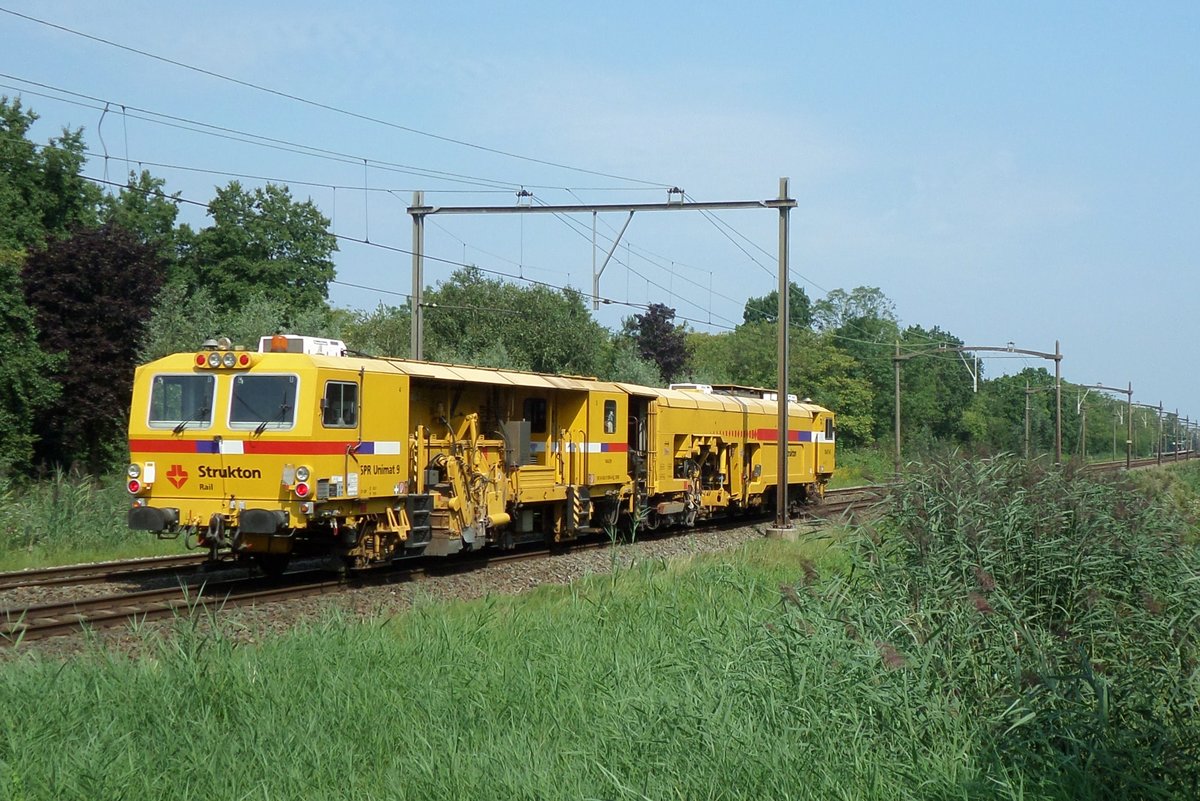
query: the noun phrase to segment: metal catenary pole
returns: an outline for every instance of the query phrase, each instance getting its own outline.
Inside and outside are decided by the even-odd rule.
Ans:
[[[1127,433],[1126,448],[1126,468],[1129,469],[1131,465],[1132,449],[1132,409],[1133,405],[1132,398],[1133,394],[1132,385],[1130,381],[1126,388],[1108,386],[1098,383],[1091,385],[1082,385],[1091,389],[1097,389],[1117,393],[1126,394],[1127,398],[1127,411],[1129,418]],[[1086,428],[1083,435],[1086,440]],[[1086,454],[1083,461],[1086,463]]]
[[[895,345],[894,370],[895,393],[894,398],[894,473],[899,477],[901,466],[901,422],[900,399],[900,345],[898,340]]]
[[[788,459],[789,398],[788,391],[789,315],[790,298],[788,253],[789,239],[789,206],[782,204],[779,208],[779,252],[778,259],[779,281],[778,326],[778,392],[777,399],[778,421],[778,477],[775,528],[782,531],[792,527],[787,513],[789,488]],[[779,178],[779,201],[788,200],[788,178]]]
[[[1003,346],[941,346],[904,354],[900,353],[898,341],[896,345],[896,354],[893,358],[895,367],[895,471],[899,474],[901,458],[900,410],[900,363],[917,357],[940,352],[956,352],[960,353],[977,351],[1008,352],[1034,356],[1055,362],[1056,416],[1056,464],[1061,464],[1061,366],[1062,356],[1058,340],[1056,340],[1054,353],[1017,348],[1010,344]]]
[[[779,195],[775,199],[756,201],[727,201],[699,202],[683,201],[684,191],[674,186],[668,192],[668,201],[664,203],[540,205],[488,206],[425,206],[423,193],[414,193],[413,205],[406,210],[413,219],[413,307],[411,345],[413,359],[423,359],[423,299],[424,223],[426,216],[441,214],[475,215],[480,214],[536,213],[547,214],[615,212],[627,212],[629,216],[607,257],[612,254],[636,211],[707,211],[772,208],[779,210],[779,360],[778,399],[779,416],[777,445],[780,452],[778,479],[781,489],[778,493],[776,525],[781,529],[791,528],[787,518],[787,449],[788,415],[787,375],[789,278],[788,273],[789,213],[798,203],[788,196],[789,182],[784,176],[779,182]],[[604,265],[593,271],[593,304],[598,306],[599,276],[604,270]]]

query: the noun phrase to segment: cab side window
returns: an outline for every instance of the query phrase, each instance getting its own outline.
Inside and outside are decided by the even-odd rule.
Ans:
[[[323,426],[333,428],[352,428],[358,426],[358,384],[351,382],[327,382],[324,397],[322,402],[323,420]]]
[[[604,403],[604,432],[607,434],[614,434],[616,431],[617,413],[617,404],[615,400],[606,400]]]
[[[825,442],[831,442],[834,440],[834,422],[832,418],[826,418],[825,423]]]

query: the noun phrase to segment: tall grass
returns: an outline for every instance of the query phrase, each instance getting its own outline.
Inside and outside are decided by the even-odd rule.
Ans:
[[[878,529],[863,533],[857,545],[855,570],[817,590],[791,591],[798,620],[844,626],[847,647],[877,648],[883,665],[922,677],[924,694],[933,707],[981,722],[975,752],[988,759],[987,780],[1002,784],[1019,775],[1025,790],[1054,797],[1113,798],[1196,797],[1200,790],[1200,649],[1197,644],[1200,615],[1200,561],[1180,517],[1124,484],[1074,477],[1058,470],[1030,471],[1016,460],[944,462],[911,476],[895,495],[893,512]]]
[[[126,522],[128,499],[122,476],[98,479],[76,476],[59,471],[42,480],[25,484],[0,483],[0,569],[10,569],[47,564],[159,553],[183,550],[180,543],[158,543],[147,532],[130,532]]]

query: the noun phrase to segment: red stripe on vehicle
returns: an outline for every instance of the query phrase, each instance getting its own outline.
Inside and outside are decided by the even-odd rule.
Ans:
[[[346,453],[348,448],[359,443],[345,441],[335,442],[306,441],[245,440],[242,444],[244,454],[300,455],[325,455]],[[211,447],[212,440],[168,440],[134,439],[129,441],[130,452],[149,453],[201,453],[199,446],[203,444]],[[211,452],[203,451],[207,455],[217,455],[214,447]]]
[[[778,429],[770,428],[761,428],[750,432],[750,438],[766,442],[778,442]],[[801,441],[801,430],[789,430],[787,439],[791,442],[797,442]]]
[[[167,453],[197,453],[197,443],[193,440],[168,440],[146,439],[130,439],[129,445],[130,452]]]

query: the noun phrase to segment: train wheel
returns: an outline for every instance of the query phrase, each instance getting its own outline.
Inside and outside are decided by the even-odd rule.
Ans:
[[[262,572],[268,577],[277,578],[283,574],[290,560],[291,553],[266,553],[264,554],[254,554],[252,558]]]

